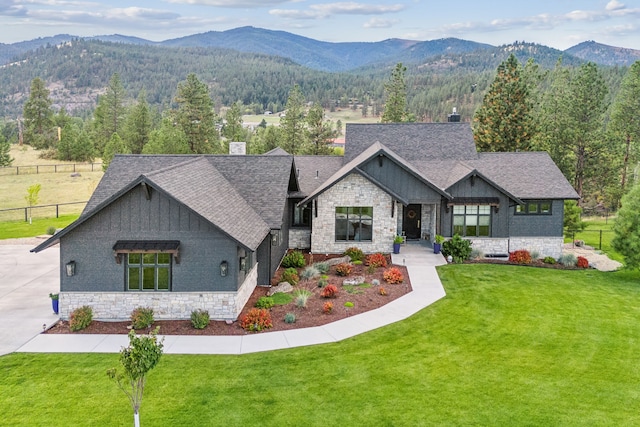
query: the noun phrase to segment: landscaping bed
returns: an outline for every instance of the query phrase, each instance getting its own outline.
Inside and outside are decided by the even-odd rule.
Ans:
[[[351,264],[352,272],[344,278],[336,273],[336,266],[332,266],[326,274],[326,283],[336,285],[337,291],[335,298],[323,298],[321,294],[324,288],[318,286],[320,278],[302,280],[295,286],[289,303],[275,305],[269,309],[273,326],[262,331],[278,331],[319,326],[378,308],[406,294],[412,290],[406,267],[390,264],[390,256],[385,255],[389,268],[380,267],[372,268],[362,264]],[[150,329],[160,326],[160,334],[167,335],[241,335],[260,332],[245,331],[240,325],[241,320],[254,306],[261,297],[266,297],[270,287],[257,287],[249,299],[237,321],[228,324],[224,321],[211,321],[205,329],[195,329],[189,320],[163,320],[154,322]],[[127,334],[130,329],[131,321],[112,322],[93,321],[87,328],[77,332],[72,332],[67,321],[60,321],[45,333],[56,334],[74,333],[85,334]],[[403,277],[403,282],[398,284],[387,284],[384,279],[384,271],[392,267],[398,268]],[[305,308],[297,307],[294,294],[297,289],[306,289],[311,292]],[[324,261],[341,255],[314,255],[312,261],[309,255],[305,254],[307,265]],[[360,276],[365,278],[363,285],[343,286],[343,280]],[[281,268],[275,274],[272,284],[276,285],[285,269]],[[294,323],[286,323],[284,319],[287,313],[293,313],[296,319]],[[328,301],[334,306],[330,313],[323,312],[323,307]],[[274,299],[280,302],[288,298],[282,294],[275,294]],[[344,307],[347,302],[353,303],[353,307]],[[380,288],[384,288],[386,295],[381,295]],[[379,286],[374,284],[377,280]],[[303,272],[301,267],[298,271]]]

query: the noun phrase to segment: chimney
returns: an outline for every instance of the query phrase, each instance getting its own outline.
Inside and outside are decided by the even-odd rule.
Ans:
[[[230,142],[229,145],[229,154],[232,155],[246,155],[246,142]]]
[[[460,116],[457,112],[457,111],[456,107],[453,107],[453,109],[452,114],[450,114],[446,117],[448,118],[448,122],[460,122]]]

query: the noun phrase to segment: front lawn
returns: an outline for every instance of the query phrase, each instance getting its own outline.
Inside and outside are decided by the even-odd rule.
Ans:
[[[637,425],[640,394],[640,296],[637,273],[624,272],[604,273],[592,270],[566,271],[495,265],[450,265],[438,268],[448,296],[409,319],[339,343],[240,356],[164,356],[157,368],[150,373],[141,410],[142,426],[236,426],[257,425],[274,426],[385,425],[406,426],[429,425]],[[4,421],[12,425],[131,425],[132,415],[125,397],[107,378],[105,370],[118,364],[116,354],[13,354],[0,358],[3,392],[0,397]]]
[[[0,239],[32,237],[46,234],[49,228],[53,227],[57,229],[62,229],[77,219],[80,214],[70,214],[68,215],[61,215],[57,218],[33,218],[31,224],[26,221],[12,221],[0,222]]]

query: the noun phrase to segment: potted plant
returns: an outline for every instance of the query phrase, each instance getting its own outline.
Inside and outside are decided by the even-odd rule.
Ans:
[[[58,314],[59,310],[59,294],[57,293],[50,293],[49,296],[52,302],[52,307],[54,314]]]
[[[393,245],[393,253],[395,254],[399,254],[400,252],[400,246],[403,242],[404,240],[402,236],[398,235],[397,234],[394,238]]]
[[[441,235],[436,235],[435,238],[435,240],[433,244],[433,250],[435,254],[439,254],[441,251],[443,241],[444,243],[445,238]]]

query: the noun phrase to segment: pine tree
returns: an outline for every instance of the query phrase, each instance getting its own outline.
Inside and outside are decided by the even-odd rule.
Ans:
[[[474,137],[477,148],[481,151],[528,151],[535,128],[532,113],[533,106],[530,94],[529,80],[523,76],[523,70],[515,55],[511,54],[508,59],[503,62],[498,66],[496,76],[474,117]]]
[[[148,143],[152,125],[151,113],[146,98],[146,93],[143,89],[138,96],[137,104],[132,107],[126,118],[125,124],[124,135],[130,151],[134,154],[140,154],[144,146]]]
[[[305,100],[299,85],[294,85],[289,94],[285,111],[285,115],[280,118],[280,126],[282,139],[280,145],[284,150],[293,155],[306,152],[308,144],[305,132]]]
[[[194,73],[188,75],[186,80],[178,84],[175,100],[179,107],[175,113],[176,121],[187,137],[191,152],[196,154],[213,153],[220,153],[222,150],[219,144],[219,136],[216,126],[216,115],[213,109],[213,102],[210,96],[207,85],[199,80]]]
[[[244,141],[246,133],[243,127],[243,123],[241,105],[240,101],[233,103],[227,112],[225,118],[225,124],[223,125],[222,132],[223,136],[229,141]]]
[[[77,128],[69,123],[64,126],[61,132],[61,138],[58,144],[57,151],[57,159],[65,161],[71,161],[73,157],[73,148],[76,143],[78,136],[79,132]]]
[[[640,185],[636,184],[622,199],[621,206],[617,213],[613,229],[615,236],[612,241],[612,245],[613,249],[625,257],[625,263],[626,267],[634,269],[640,267]]]
[[[320,104],[316,103],[309,111],[306,118],[308,126],[308,138],[311,144],[310,149],[310,154],[317,155],[324,155],[331,154],[333,151],[331,145],[337,136],[337,131],[333,129],[331,122],[324,120],[324,110]]]
[[[4,135],[0,134],[0,167],[10,166],[14,159],[10,155],[11,144],[7,141]]]
[[[128,145],[121,139],[117,133],[114,133],[109,141],[106,145],[103,153],[102,160],[102,168],[106,171],[115,154],[131,154]]]
[[[407,88],[405,78],[406,67],[401,64],[403,63],[398,63],[393,70],[389,79],[384,85],[386,97],[386,102],[384,107],[384,111],[382,115],[381,122],[386,123],[395,123],[411,121],[416,121],[408,112],[407,107]]]
[[[52,102],[49,96],[49,90],[47,89],[43,80],[39,78],[34,78],[31,84],[29,98],[25,103],[23,111],[24,121],[24,142],[37,149],[44,149],[52,147],[55,141],[54,123],[53,118]]]
[[[186,136],[181,128],[173,124],[172,120],[167,118],[163,120],[159,129],[153,130],[150,134],[149,142],[144,147],[142,151],[143,154],[187,154],[192,153]]]
[[[111,138],[114,133],[122,133],[123,129],[126,111],[124,103],[126,97],[126,93],[121,81],[118,72],[112,75],[104,95],[100,96],[97,107],[94,111],[93,132],[93,138],[96,150],[102,152],[106,144]]]
[[[71,148],[72,152],[72,158],[74,161],[89,162],[93,162],[95,153],[94,152],[94,148],[88,134],[82,129],[73,143]]]

